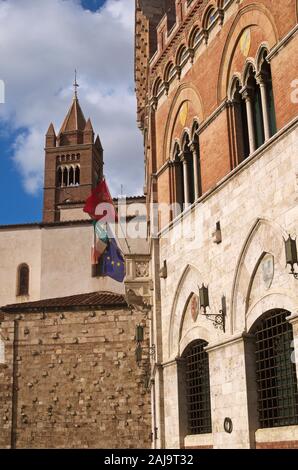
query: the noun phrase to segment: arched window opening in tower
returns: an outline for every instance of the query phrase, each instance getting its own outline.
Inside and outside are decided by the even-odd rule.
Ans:
[[[63,180],[62,177],[62,171],[61,167],[59,167],[57,173],[57,183],[58,187],[61,187],[62,185]]]
[[[18,271],[17,293],[18,296],[25,296],[29,295],[29,268],[27,264],[23,264],[19,266]]]
[[[63,185],[64,187],[68,186],[68,172],[67,168],[64,168],[63,171]]]
[[[68,184],[69,186],[73,186],[74,184],[74,169],[75,168],[71,167],[69,169],[69,180]]]
[[[75,171],[75,185],[80,185],[80,167],[78,166],[76,166]]]

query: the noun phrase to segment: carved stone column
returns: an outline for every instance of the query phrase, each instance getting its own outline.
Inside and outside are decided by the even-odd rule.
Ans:
[[[264,127],[265,141],[269,140],[270,138],[270,122],[268,108],[268,102],[266,86],[266,80],[263,73],[259,73],[256,77],[258,83],[260,87],[262,106],[263,117]]]
[[[196,200],[200,197],[201,193],[200,169],[199,153],[199,149],[198,145],[194,142],[192,142],[190,146],[190,151],[191,149],[193,159],[194,179],[194,184],[195,200]]]
[[[240,92],[241,93],[246,104],[247,117],[248,127],[249,140],[250,154],[253,153],[256,149],[256,145],[254,127],[253,110],[253,106],[252,99],[253,101],[252,89],[246,86],[245,85]]]
[[[189,193],[189,179],[188,170],[189,172],[188,166],[188,162],[186,154],[183,151],[182,155],[183,169],[183,175],[184,195],[184,199],[186,208],[188,206],[190,202]]]

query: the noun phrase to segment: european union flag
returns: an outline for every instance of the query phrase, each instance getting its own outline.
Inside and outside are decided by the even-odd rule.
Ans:
[[[119,282],[123,282],[125,275],[125,266],[123,257],[121,252],[117,245],[115,239],[109,239],[107,248],[104,253],[100,259],[100,264],[101,266],[100,270],[102,276],[108,276]]]

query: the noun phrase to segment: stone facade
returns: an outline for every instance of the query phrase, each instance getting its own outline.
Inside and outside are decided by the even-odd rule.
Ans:
[[[156,29],[157,46],[149,61],[148,69],[142,68],[147,80],[146,93],[137,86],[138,118],[144,135],[148,208],[153,203],[169,205],[181,200],[177,169],[180,157],[183,162],[184,194],[190,196],[187,176],[189,155],[185,153],[185,142],[199,168],[201,183],[197,193],[180,216],[169,210],[168,219],[162,217],[150,218],[153,291],[154,328],[151,341],[156,345],[156,360],[152,370],[152,398],[156,412],[153,416],[153,428],[156,429],[154,448],[297,448],[298,425],[261,429],[258,419],[253,327],[267,313],[275,309],[288,311],[288,323],[292,323],[296,358],[298,305],[297,282],[286,267],[284,239],[298,234],[297,185],[298,170],[297,163],[298,133],[297,100],[293,99],[293,84],[296,79],[297,58],[293,52],[298,39],[296,2],[242,1],[197,1],[175,0],[176,20],[171,28],[167,27],[168,19],[165,14]],[[234,83],[238,80],[245,93],[246,73],[251,67],[258,74],[263,47],[266,51],[271,68],[277,131],[268,136],[258,148],[251,147],[248,157],[240,159],[239,140],[232,93]],[[191,435],[186,425],[185,399],[180,370],[183,365],[183,352],[197,339],[206,341],[209,365],[212,433]],[[209,306],[206,313],[214,316],[207,318],[200,309],[193,315],[192,298],[199,295],[199,289],[203,284],[209,288]],[[211,321],[222,312],[225,303],[225,332]],[[224,427],[225,418],[232,420],[232,432],[227,432]],[[141,65],[140,50],[136,47],[136,67]],[[142,22],[136,22],[137,35]],[[249,107],[246,103],[246,111],[249,118]],[[248,129],[252,138],[252,124]]]
[[[143,324],[145,328],[144,351],[148,336],[148,317],[142,311],[127,307],[121,307],[85,307],[77,308],[72,311],[68,308],[44,309],[32,305],[33,312],[17,308],[2,313],[1,333],[5,347],[5,364],[0,364],[0,381],[1,385],[0,408],[0,448],[146,448],[151,446],[150,407],[150,392],[147,385],[149,369],[148,354],[144,353],[142,363],[138,366],[135,359],[135,329],[137,324]]]

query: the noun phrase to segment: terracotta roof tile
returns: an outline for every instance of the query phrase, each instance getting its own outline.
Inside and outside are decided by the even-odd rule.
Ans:
[[[123,307],[127,307],[127,304],[123,295],[107,292],[92,292],[94,293],[81,294],[59,298],[54,298],[31,302],[7,305],[1,308],[2,311],[7,313],[40,311],[67,310],[89,309],[97,307],[104,308]]]

